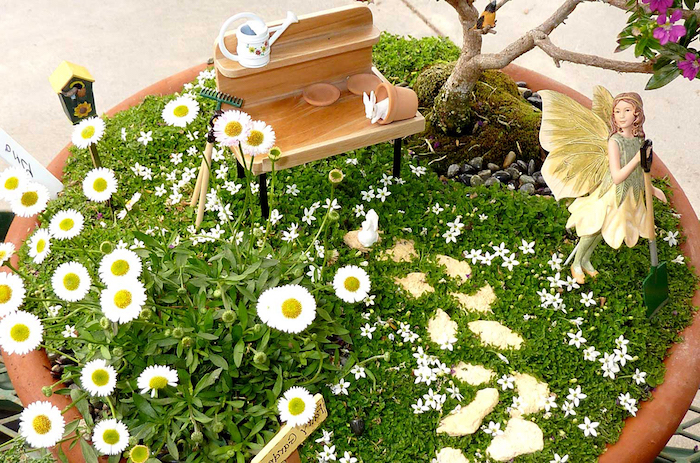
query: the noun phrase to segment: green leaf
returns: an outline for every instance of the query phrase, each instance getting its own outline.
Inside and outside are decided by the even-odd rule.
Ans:
[[[234,363],[236,367],[240,367],[245,349],[245,344],[243,340],[239,340],[234,349],[234,353],[233,355],[234,359]]]
[[[87,395],[81,390],[77,389],[72,389],[70,393],[71,399],[75,405],[76,408],[83,417],[88,425],[92,426],[93,422],[90,412],[89,414],[89,404],[87,399]]]
[[[676,63],[672,63],[655,72],[654,74],[647,83],[645,90],[651,90],[660,88],[666,85],[681,75],[681,70],[674,64]]]
[[[246,441],[248,441],[260,431],[264,428],[267,420],[263,418],[255,424],[246,438]]]
[[[93,448],[91,444],[86,441],[86,440],[81,438],[79,440],[81,451],[86,463],[98,463],[98,456],[95,449]]]
[[[138,410],[143,413],[150,418],[154,419],[158,418],[158,415],[152,406],[148,401],[148,400],[138,393],[134,393],[132,396],[135,404]]]
[[[210,417],[206,415],[198,410],[193,408],[192,411],[194,417],[196,421],[198,421],[204,424],[208,423],[214,420]]]
[[[213,334],[204,332],[198,332],[197,335],[199,337],[210,341],[217,340],[219,337]]]
[[[107,346],[105,345],[101,345],[100,348],[100,352],[104,359],[106,360],[110,360],[111,358],[111,354]]]
[[[205,375],[201,379],[196,386],[194,390],[194,395],[197,395],[203,390],[215,383],[219,378],[223,368],[218,368],[212,372]]]
[[[176,460],[179,459],[179,452],[176,444],[175,443],[173,436],[169,434],[166,440],[166,446],[168,450],[172,457],[174,457]]]
[[[697,2],[697,0],[685,0],[685,4],[687,8],[691,10],[694,9]]]
[[[221,368],[225,370],[229,370],[229,365],[227,361],[222,357],[219,355],[210,353],[209,356],[209,360],[216,366]]]

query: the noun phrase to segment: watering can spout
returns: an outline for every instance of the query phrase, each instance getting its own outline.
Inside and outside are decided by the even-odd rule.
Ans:
[[[269,28],[274,34],[270,39],[270,46],[274,43],[285,30],[292,24],[298,22],[297,16],[292,12],[288,10],[287,16],[284,22],[279,26]]]

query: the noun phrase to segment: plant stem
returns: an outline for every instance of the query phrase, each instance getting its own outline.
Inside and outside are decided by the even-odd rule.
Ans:
[[[75,400],[70,403],[65,409],[61,411],[61,415],[63,415],[68,412],[71,408],[75,407],[77,403],[87,398],[89,394],[86,392],[83,394]]]
[[[39,344],[39,347],[41,347],[52,352],[59,354],[64,357],[69,359],[76,363],[78,365],[82,364],[77,360],[77,359],[57,349],[55,349],[51,347],[44,344]]]
[[[117,419],[117,415],[113,404],[111,398],[108,396],[106,396],[105,399],[110,408],[112,416],[115,420]]]
[[[22,279],[26,281],[30,281],[30,279],[22,272],[21,272],[12,265],[9,260],[4,264],[9,268],[15,273],[19,275]]]

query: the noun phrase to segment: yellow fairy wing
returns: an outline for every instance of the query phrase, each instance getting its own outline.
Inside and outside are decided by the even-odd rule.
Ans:
[[[544,90],[539,92],[543,102],[542,122],[540,132],[540,144],[549,152],[541,171],[546,182],[557,200],[567,197],[579,197],[590,193],[600,186],[612,186],[607,153],[608,130],[606,124],[600,117],[571,98],[557,92]]]
[[[609,132],[610,130],[610,123],[612,114],[614,97],[607,89],[601,86],[595,86],[594,90],[592,106],[592,111],[605,122]]]

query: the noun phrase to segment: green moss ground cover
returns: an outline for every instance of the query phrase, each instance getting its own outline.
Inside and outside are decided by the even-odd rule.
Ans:
[[[280,219],[268,227],[255,206],[240,223],[235,221],[246,199],[245,181],[236,178],[235,165],[229,154],[213,163],[212,183],[233,214],[230,222],[208,211],[201,229],[221,236],[199,244],[190,242],[194,211],[186,206],[195,178],[184,184],[174,205],[166,204],[172,184],[199,166],[211,103],[200,99],[201,113],[185,130],[164,125],[161,109],[174,96],[148,97],[143,104],[110,118],[99,146],[104,166],[114,170],[120,183],[112,202],[117,213],[135,192],[143,195],[124,219],[115,218],[108,205],[86,202],[80,185],[92,166],[87,150],[75,150],[65,170],[65,192],[39,217],[44,226],[56,212],[73,207],[86,217],[86,227],[78,237],[66,242],[54,241],[55,250],[41,266],[33,264],[25,246],[20,250],[21,270],[31,276],[25,308],[44,319],[46,345],[74,355],[81,363],[99,357],[107,359],[120,373],[112,411],[94,398],[91,403],[100,416],[121,418],[129,428],[133,444],[146,443],[161,461],[247,461],[279,428],[275,406],[280,393],[299,383],[324,396],[330,414],[320,429],[333,432],[331,442],[339,460],[347,450],[361,462],[431,461],[443,446],[459,447],[470,461],[487,461],[486,449],[493,438],[481,430],[467,437],[451,438],[434,433],[441,418],[459,404],[467,405],[481,387],[497,387],[501,395],[499,405],[484,419],[505,427],[515,391],[501,389],[495,379],[514,372],[527,373],[548,384],[558,407],[527,416],[544,431],[544,450],[515,461],[540,462],[569,454],[569,461],[594,461],[606,442],[615,442],[629,413],[616,402],[621,393],[643,401],[663,379],[665,351],[694,314],[689,301],[697,281],[685,264],[669,263],[671,302],[651,323],[645,317],[640,284],[650,268],[645,243],[616,251],[600,245],[593,259],[601,276],[579,289],[558,292],[565,307],[542,307],[542,292],[555,293],[547,278],[557,275],[550,262],[554,253],[565,258],[575,245],[575,236],[563,228],[569,212],[550,198],[532,197],[504,189],[469,188],[455,182],[444,184],[431,171],[404,157],[400,182],[390,178],[392,145],[380,144],[276,174],[270,204]],[[70,259],[82,262],[95,277],[103,242],[118,243],[133,247],[151,269],[143,274],[150,301],[139,319],[118,329],[103,322],[99,308],[66,303],[55,318],[47,314],[54,298],[50,281],[54,268]],[[311,289],[319,310],[314,324],[301,335],[282,334],[263,325],[256,319],[255,302],[263,289],[292,282]],[[385,35],[377,48],[377,64],[384,74],[408,82],[428,63],[452,58],[454,47],[439,40],[406,41]],[[443,374],[430,385],[415,382],[416,352],[420,348],[450,367],[461,361],[482,365],[498,373],[490,385],[475,388]],[[503,242],[519,263],[509,269],[498,256],[489,265],[473,262],[471,278],[459,288],[433,260],[440,253],[460,259],[473,249],[491,253]],[[338,268],[350,264],[362,266],[372,279],[372,302],[348,304],[336,297],[330,282]],[[519,351],[485,348],[465,325],[477,319],[497,320],[526,339]],[[154,362],[178,369],[179,386],[156,398],[138,392],[135,383],[139,373]],[[359,228],[369,208],[378,212],[382,241],[365,256],[343,245],[343,234]],[[600,362],[584,360],[582,349],[593,346],[601,353],[612,353],[622,335],[632,359],[613,378],[604,378]],[[437,309],[444,309],[461,329],[451,352],[430,341],[425,327]],[[488,282],[498,296],[490,314],[463,312],[448,294],[453,291],[474,292]],[[436,291],[414,300],[393,281],[411,272],[423,272]],[[405,264],[377,258],[400,238],[414,240],[418,258]],[[429,390],[448,395],[442,409],[415,415],[412,405]],[[662,238],[679,227],[670,207],[657,204],[656,223]],[[319,431],[302,448],[303,461],[315,461],[326,451]],[[567,417],[562,408],[570,389],[579,386],[587,396]],[[364,363],[367,377],[357,379],[350,371],[356,363],[389,352],[389,360],[377,359]],[[340,208],[338,222],[330,222],[322,206],[332,197]],[[660,260],[673,261],[679,249],[660,239]],[[599,424],[596,437],[586,436],[578,426],[587,417]],[[333,190],[327,179],[331,168],[342,169],[346,178]],[[366,429],[359,438],[350,431],[349,421],[363,418]],[[579,348],[569,344],[569,335],[580,330],[587,343]],[[398,333],[403,322],[418,338],[408,342]],[[310,225],[301,219],[316,201],[320,204]],[[524,240],[533,244],[534,255],[517,250]],[[63,337],[65,325],[77,328],[78,338]],[[457,386],[464,399],[451,398],[445,388]],[[453,240],[449,232],[458,217],[463,226]],[[211,76],[203,75],[195,84],[213,87]],[[76,378],[79,366],[67,367],[63,376]],[[334,394],[341,379],[349,383],[346,393]],[[587,307],[580,300],[591,291],[595,304]],[[631,376],[637,370],[647,373],[640,385]],[[88,401],[78,401],[80,411],[89,416]],[[371,339],[361,334],[368,326],[376,328]],[[145,144],[137,140],[149,131],[153,140]],[[298,225],[299,237],[288,240],[294,224]],[[172,153],[183,153],[182,161],[174,164]],[[235,321],[223,319],[226,312],[235,312]],[[59,392],[82,397],[79,389]],[[93,301],[99,301],[99,288],[94,288]]]

